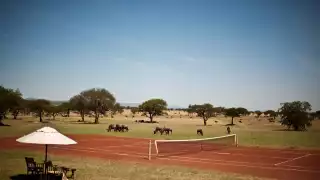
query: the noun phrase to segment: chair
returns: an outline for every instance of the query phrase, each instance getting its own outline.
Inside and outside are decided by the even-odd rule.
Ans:
[[[69,168],[62,166],[61,168],[66,177],[71,179],[75,179],[75,173],[76,169],[74,168]],[[67,176],[67,174],[70,170],[71,171],[71,175]]]
[[[56,175],[62,174],[62,171],[60,167],[56,165],[53,165],[52,161],[47,161],[45,164],[48,174],[49,173]]]
[[[30,157],[25,157],[26,164],[27,168],[27,176],[31,171],[31,174],[40,174],[44,172],[44,165],[41,163],[37,163],[33,160],[35,159]]]

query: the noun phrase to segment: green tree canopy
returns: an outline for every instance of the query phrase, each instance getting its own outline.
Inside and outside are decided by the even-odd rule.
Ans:
[[[49,115],[52,116],[53,120],[55,120],[56,115],[61,112],[62,112],[62,107],[60,105],[56,105],[50,104],[47,108],[46,110]]]
[[[239,114],[240,115],[245,116],[249,114],[249,112],[246,108],[240,107],[238,107],[237,110]]]
[[[150,122],[154,122],[153,121],[154,116],[159,116],[163,114],[163,111],[167,109],[167,102],[165,100],[161,99],[151,99],[142,103],[138,108],[140,112],[143,112],[143,115],[147,116],[150,120]]]
[[[105,114],[106,111],[112,110],[116,102],[116,100],[114,96],[108,90],[101,88],[93,88],[81,92],[80,94],[85,100],[88,110],[93,111],[95,116],[95,120],[94,123],[99,123],[99,115],[101,114]]]
[[[120,114],[124,112],[124,107],[122,107],[119,103],[115,103],[113,107],[111,109],[112,115],[115,115],[116,113],[120,113]]]
[[[139,108],[137,107],[133,107],[130,109],[132,114],[135,115],[138,111],[139,113]]]
[[[223,114],[225,111],[225,107],[214,107],[214,112],[218,113],[219,114]]]
[[[255,112],[258,118],[261,116],[262,112],[258,110],[255,111]]]
[[[49,110],[51,103],[50,105],[50,101],[43,99],[37,99],[35,100],[29,100],[28,102],[28,106],[32,112],[36,113],[39,118],[40,118],[40,122],[42,122],[42,119],[44,111],[48,111],[48,108]]]
[[[82,119],[83,122],[84,120],[85,113],[88,111],[87,105],[87,102],[85,98],[81,95],[79,94],[77,95],[76,95],[70,98],[69,102],[70,106],[71,109],[79,112]]]
[[[228,108],[227,110],[226,108],[225,115],[232,118],[231,125],[234,125],[234,123],[233,119],[236,117],[240,117],[241,114],[240,113],[238,109],[239,108]]]
[[[315,112],[316,118],[320,119],[320,110]]]
[[[276,114],[278,113],[272,110],[268,110],[263,113],[267,115],[268,115],[274,119],[276,118],[278,114]]]
[[[310,117],[308,112],[311,111],[311,106],[309,102],[303,101],[294,101],[292,102],[286,102],[281,104],[281,108],[278,111],[281,117],[281,124],[287,126],[289,129],[292,128],[296,131],[301,130],[306,130],[306,128],[311,126],[312,124],[312,118]]]
[[[197,116],[202,118],[203,120],[204,126],[208,125],[207,124],[207,120],[211,117],[214,117],[215,110],[212,104],[206,103],[201,105],[194,104],[196,105],[189,105],[189,112],[193,112],[197,114]]]
[[[68,118],[70,116],[70,112],[72,108],[72,104],[69,102],[63,102],[63,103],[59,105],[59,109],[61,110],[61,113],[65,113]]]
[[[9,110],[16,113],[17,116],[18,114],[20,109],[23,101],[22,95],[19,90],[19,89],[14,90],[9,88],[6,88],[2,86],[0,86],[0,121],[2,120],[5,115]],[[15,118],[17,117],[15,116],[14,116]]]

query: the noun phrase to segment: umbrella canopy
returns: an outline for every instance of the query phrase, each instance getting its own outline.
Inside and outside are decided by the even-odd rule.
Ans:
[[[75,141],[67,137],[60,133],[55,129],[50,127],[44,127],[42,128],[37,130],[16,140],[17,141],[21,143],[41,144],[48,145],[63,145],[78,144]]]

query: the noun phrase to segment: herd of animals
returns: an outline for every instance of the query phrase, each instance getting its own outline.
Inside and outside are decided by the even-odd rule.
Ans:
[[[127,132],[129,131],[129,127],[127,125],[117,124],[113,125],[115,124],[110,124],[107,130],[109,132],[113,130],[115,132]],[[171,128],[163,127],[158,127],[158,126],[153,130],[153,134],[161,133],[159,134],[164,135],[162,134],[168,135],[172,134],[173,130]],[[201,129],[197,129],[197,132],[196,130],[197,135],[203,136],[203,130]],[[230,127],[227,127],[227,131],[229,135],[231,132]]]

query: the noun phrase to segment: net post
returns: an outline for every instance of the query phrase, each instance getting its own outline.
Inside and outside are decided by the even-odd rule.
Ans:
[[[235,135],[235,139],[234,139],[236,147],[238,147],[238,139],[236,133]]]
[[[158,154],[158,149],[157,144],[157,140],[154,141],[156,152],[157,156]]]
[[[152,148],[151,150],[152,146],[152,143],[150,139],[149,142],[149,147],[148,156],[148,160],[151,160],[151,155],[152,151],[151,153]]]

